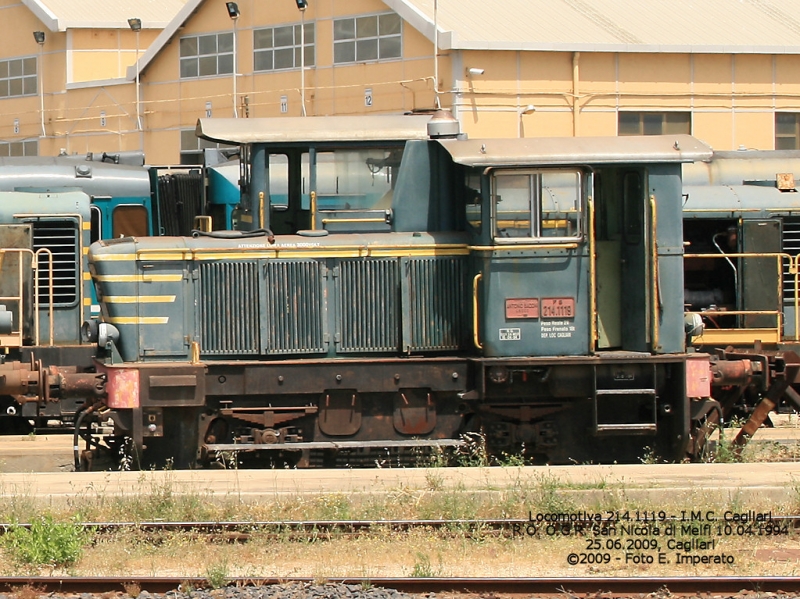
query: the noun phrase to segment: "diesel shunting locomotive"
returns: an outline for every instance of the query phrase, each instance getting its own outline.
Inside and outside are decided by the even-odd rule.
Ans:
[[[712,149],[690,136],[476,140],[460,139],[448,118],[433,118],[431,138],[386,142],[364,133],[367,123],[335,117],[272,120],[279,131],[259,140],[261,122],[199,121],[198,136],[243,147],[241,220],[249,231],[199,233],[192,237],[132,238],[101,241],[91,246],[89,259],[102,311],[101,323],[86,327],[100,347],[96,365],[104,389],[94,412],[114,425],[104,441],[114,448],[131,439],[136,458],[147,464],[172,459],[177,467],[201,465],[228,451],[296,465],[372,463],[381,452],[458,445],[466,434],[480,433],[490,452],[522,451],[533,461],[553,463],[635,461],[648,452],[676,461],[697,455],[710,420],[722,418],[745,396],[717,398],[714,391],[762,385],[764,395],[782,395],[796,366],[790,352],[776,352],[766,361],[739,353],[717,356],[690,349],[711,313],[685,313],[682,164],[713,159]]]
[[[79,396],[74,431],[86,444],[76,455],[76,468],[98,467],[101,456],[149,467],[169,463],[181,468],[208,465],[228,456],[265,465],[370,465],[388,456],[412,460],[422,452],[460,446],[470,437],[482,439],[490,453],[521,452],[533,463],[637,461],[647,454],[671,461],[700,458],[706,436],[733,414],[748,416],[743,442],[781,400],[796,404],[798,276],[794,172],[797,158],[790,153],[718,153],[691,136],[471,140],[460,137],[452,118],[428,117],[321,117],[266,119],[200,119],[196,133],[206,141],[240,147],[239,163],[204,171],[208,191],[199,230],[181,237],[161,228],[99,238],[86,256],[101,316],[83,323],[83,342],[94,358],[62,361],[36,381],[29,364],[7,360],[5,392],[42,410],[47,398]],[[10,391],[17,369],[26,380]]]

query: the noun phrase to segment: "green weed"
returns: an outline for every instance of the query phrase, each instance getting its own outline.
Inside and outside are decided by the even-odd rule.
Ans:
[[[210,587],[214,589],[218,589],[226,586],[229,575],[229,569],[227,561],[221,561],[209,566],[206,571],[206,578]]]
[[[416,551],[414,562],[410,576],[416,578],[432,578],[440,576],[440,569],[436,569],[432,566],[430,556],[424,552]]]
[[[46,515],[32,522],[29,528],[18,526],[13,527],[2,539],[3,545],[18,562],[38,566],[65,567],[75,563],[81,558],[84,548],[92,538],[94,531],[90,529],[85,529],[76,522],[56,522],[51,515]]]

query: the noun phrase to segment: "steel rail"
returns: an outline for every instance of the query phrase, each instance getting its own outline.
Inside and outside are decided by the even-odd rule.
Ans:
[[[745,577],[741,576],[719,577],[644,577],[614,577],[482,578],[369,578],[355,577],[327,578],[325,582],[388,588],[415,594],[448,592],[479,594],[585,594],[610,593],[614,595],[655,593],[667,589],[671,595],[714,593],[737,593],[741,591],[800,593],[800,577]],[[163,593],[180,589],[185,590],[209,587],[208,579],[201,577],[23,577],[0,577],[0,592],[14,592],[25,586],[44,593],[97,594],[125,591],[134,585],[150,593]],[[292,582],[313,585],[323,584],[317,579],[309,577],[269,578],[233,577],[226,579],[228,586],[258,586],[285,585]]]
[[[364,531],[372,528],[400,530],[424,528],[491,529],[495,530],[512,529],[516,526],[523,527],[529,525],[552,526],[556,529],[580,526],[587,528],[587,534],[591,534],[590,527],[602,527],[626,525],[658,525],[683,522],[691,525],[691,520],[669,517],[662,519],[636,519],[631,517],[629,522],[623,519],[610,520],[606,519],[600,520],[587,518],[571,520],[537,520],[532,517],[526,518],[490,519],[437,519],[415,520],[307,520],[231,521],[169,521],[79,522],[77,526],[102,532],[109,532],[133,528],[144,531],[229,532],[250,532],[255,530],[300,531],[310,532],[319,531]],[[800,528],[800,515],[773,515],[769,521],[752,522],[726,521],[721,518],[715,521],[722,523],[728,522],[733,526],[746,525],[764,526],[770,523],[779,524]],[[0,523],[0,535],[16,528],[30,528],[31,523]]]

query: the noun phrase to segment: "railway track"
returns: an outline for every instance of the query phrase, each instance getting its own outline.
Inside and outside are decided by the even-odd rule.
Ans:
[[[302,585],[308,588],[317,585],[349,585],[351,592],[353,585],[365,590],[376,587],[390,589],[410,594],[447,593],[490,595],[557,595],[564,596],[610,594],[614,596],[624,596],[654,593],[659,594],[691,596],[706,594],[736,594],[741,592],[780,593],[800,593],[800,577],[687,577],[533,578],[333,578],[322,581],[311,578],[230,578],[226,580],[226,586],[239,588]],[[173,597],[189,590],[208,588],[208,579],[195,577],[0,577],[0,592],[14,592],[24,588],[32,589],[41,594],[79,594],[130,593],[134,588],[153,593],[169,593]]]
[[[292,532],[319,533],[317,532],[346,533],[368,532],[372,529],[399,531],[404,531],[423,528],[440,530],[452,529],[460,532],[472,530],[489,531],[504,531],[526,526],[533,521],[517,517],[516,519],[438,519],[416,520],[339,520],[277,521],[195,521],[85,522],[75,523],[80,527],[102,533],[112,533],[117,531],[134,529],[144,532],[186,532],[212,534],[217,533],[246,533],[254,531]],[[794,528],[800,528],[800,515],[772,515],[771,520],[778,524],[785,524]],[[580,525],[590,527],[595,521],[578,519],[567,522],[552,522],[556,529],[566,525],[573,527]],[[0,523],[0,535],[14,528],[29,528],[31,523]],[[680,522],[679,518],[664,518],[663,523]]]

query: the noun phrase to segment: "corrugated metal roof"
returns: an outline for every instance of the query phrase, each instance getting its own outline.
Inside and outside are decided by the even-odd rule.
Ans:
[[[701,161],[711,160],[713,152],[708,145],[689,135],[651,136],[528,138],[456,140],[438,140],[451,155],[456,163],[474,167],[522,166],[542,164],[557,165],[580,164],[608,164],[628,162],[649,163],[667,163]]]
[[[127,18],[135,17],[141,19],[143,29],[163,29],[174,19],[187,0],[21,0],[51,31],[65,31],[69,28],[128,28]]]
[[[479,49],[595,51],[730,53],[800,53],[800,2],[796,0],[438,0],[439,43],[443,49]],[[383,0],[386,4],[429,38],[433,39],[434,0]]]
[[[337,142],[383,140],[427,139],[427,125],[431,115],[375,115],[366,119],[358,116],[326,116],[259,118],[244,119],[224,118],[199,119],[196,128],[196,133],[198,137],[212,141],[231,144],[245,144],[263,142]]]
[[[536,51],[727,53],[800,54],[800,0],[438,0],[439,46],[444,50],[513,50]],[[179,1],[181,5],[174,18],[151,44],[137,64],[129,68],[127,76],[133,80],[137,68],[142,72],[205,0],[164,0],[165,4]],[[393,11],[433,42],[434,16],[434,0],[382,0]],[[27,6],[48,4],[71,5],[78,1],[100,6],[100,0],[22,0]],[[112,3],[126,4],[123,0],[107,0]],[[149,5],[157,0],[140,0]]]

